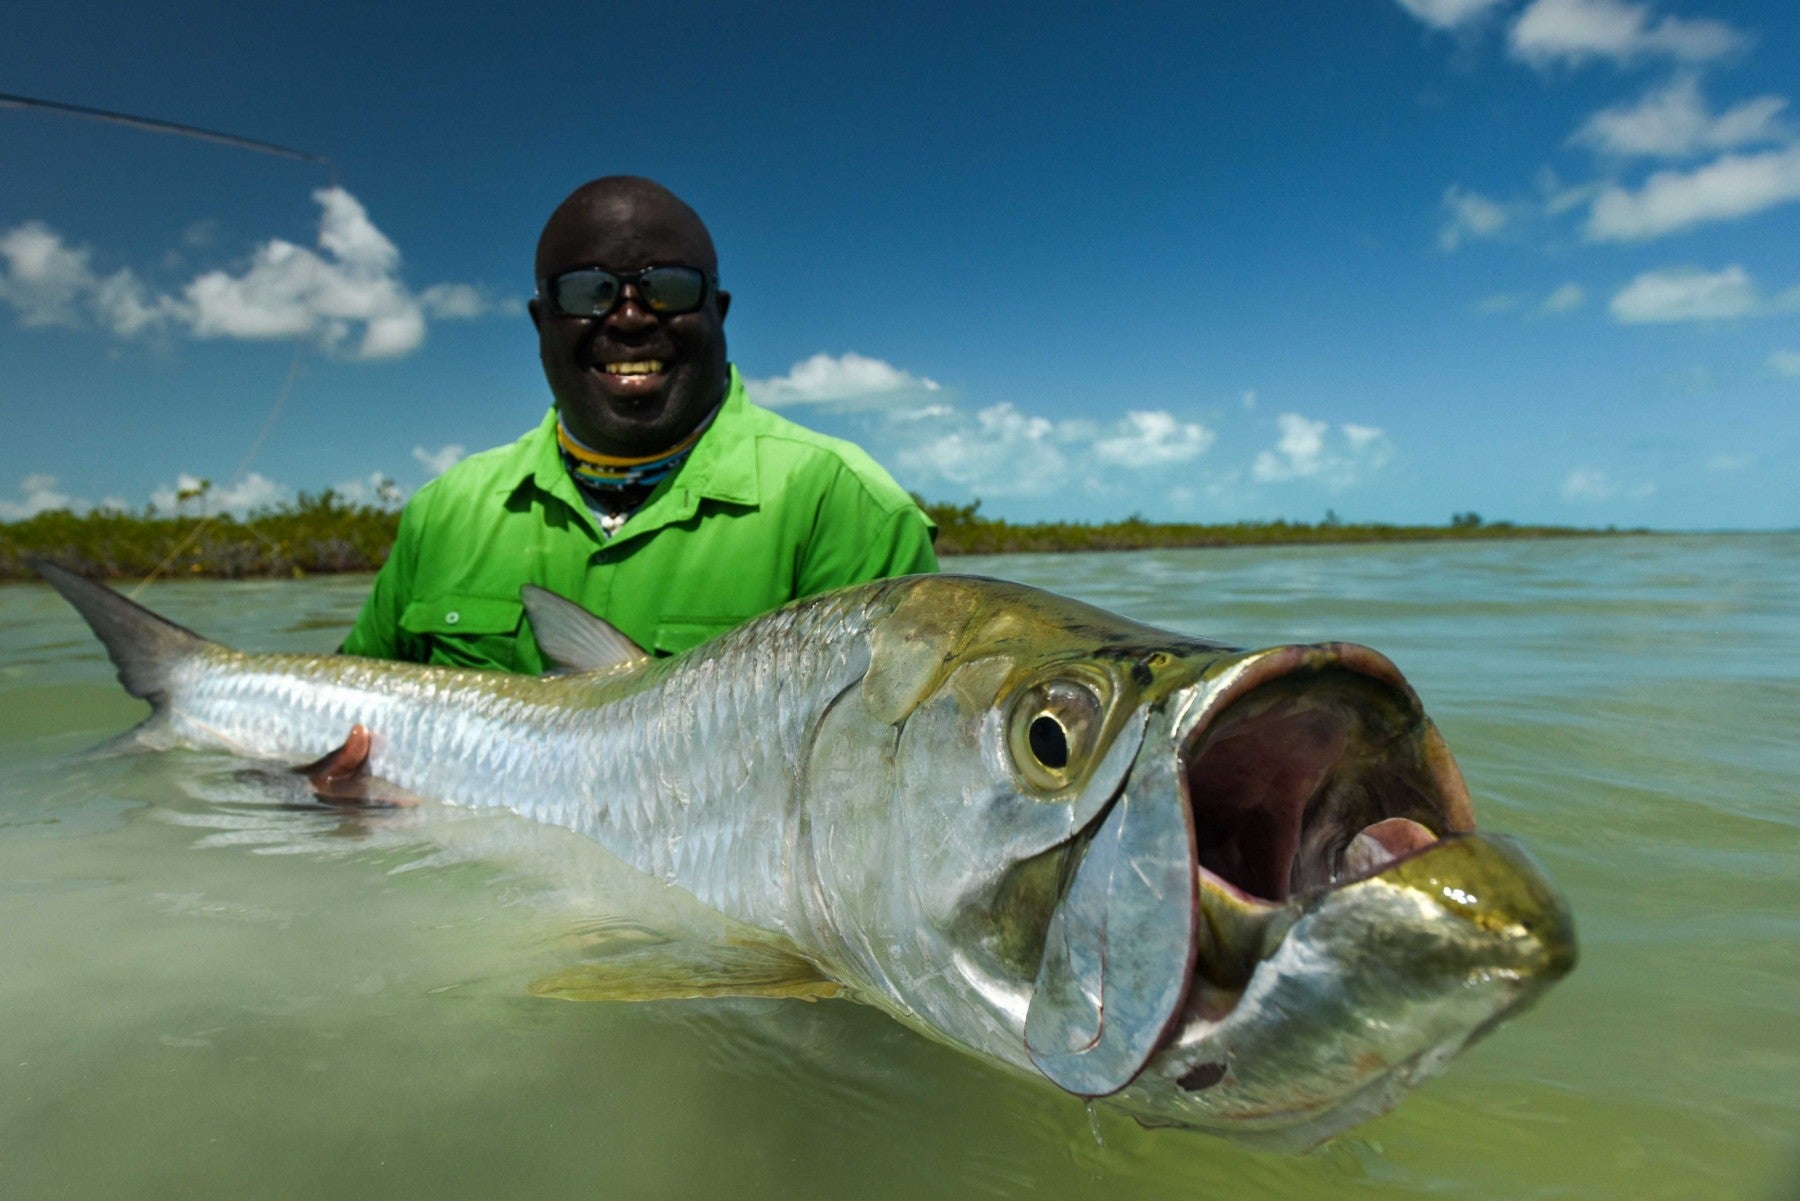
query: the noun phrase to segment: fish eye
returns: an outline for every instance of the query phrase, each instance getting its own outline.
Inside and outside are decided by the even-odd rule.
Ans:
[[[1097,688],[1085,680],[1062,676],[1043,680],[1022,689],[1014,701],[1007,731],[1011,754],[1017,773],[1035,790],[1054,793],[1064,791],[1075,781],[1097,744],[1104,716],[1104,704]]]

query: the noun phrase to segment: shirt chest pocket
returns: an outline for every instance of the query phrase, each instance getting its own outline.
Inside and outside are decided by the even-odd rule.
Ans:
[[[519,600],[463,595],[447,595],[409,602],[400,617],[400,627],[405,634],[421,644],[420,661],[447,666],[513,670],[517,663],[517,643],[524,608]]]

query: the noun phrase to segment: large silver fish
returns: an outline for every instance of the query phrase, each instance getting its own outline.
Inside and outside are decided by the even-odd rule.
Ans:
[[[565,997],[849,994],[948,1044],[1160,1125],[1191,1127],[1276,1146],[1309,1146],[1379,1112],[1573,967],[1574,935],[1568,909],[1538,869],[1511,843],[1477,834],[1465,783],[1410,687],[1380,654],[1343,643],[1242,651],[1151,627],[1012,582],[944,575],[877,582],[798,602],[672,659],[651,660],[601,621],[544,591],[525,591],[535,636],[563,673],[534,678],[321,655],[244,654],[207,641],[68,571],[39,567],[105,642],[126,688],[154,708],[133,739],[145,747],[189,745],[293,764],[346,744],[313,769],[322,785],[508,810],[589,836],[621,860],[720,914],[731,935],[682,961],[625,954],[587,964],[539,987]]]

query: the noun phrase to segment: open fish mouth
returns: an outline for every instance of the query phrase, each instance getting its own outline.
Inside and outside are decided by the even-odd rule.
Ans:
[[[1154,1075],[1181,1094],[1203,1094],[1253,1071],[1239,1060],[1270,1042],[1270,1025],[1288,1024],[1284,1037],[1324,1045],[1336,1037],[1330,1021],[1381,1021],[1386,988],[1412,1005],[1485,957],[1503,974],[1556,978],[1573,963],[1573,936],[1559,898],[1519,853],[1478,835],[1463,778],[1411,689],[1387,658],[1358,645],[1285,646],[1237,658],[1170,696],[1128,781],[1088,835],[1051,923],[1026,1028],[1027,1046],[1037,1067],[1065,1089],[1089,1096],[1108,1096]],[[1459,1047],[1485,1015],[1456,1010],[1372,1050],[1345,1043],[1346,1066],[1308,1084],[1286,1059],[1294,1112],[1324,1108],[1388,1072],[1406,1073],[1451,1033]],[[1301,970],[1310,977],[1277,1005],[1243,1006],[1256,981],[1267,991]],[[1498,893],[1534,912],[1502,915],[1477,894],[1493,896]],[[1245,1103],[1273,1120],[1284,1098],[1259,1094]],[[1284,949],[1307,963],[1264,970]],[[1448,940],[1436,938],[1440,918],[1450,921]],[[1357,997],[1362,1013],[1344,1010],[1346,997]],[[1407,904],[1382,906],[1404,892]]]
[[[1460,772],[1412,690],[1385,656],[1353,644],[1282,647],[1251,659],[1228,685],[1195,706],[1178,735],[1177,786],[1195,829],[1194,854],[1202,952],[1196,956],[1196,1007],[1203,1013],[1221,1017],[1300,912],[1320,893],[1369,877],[1476,825],[1469,796]]]

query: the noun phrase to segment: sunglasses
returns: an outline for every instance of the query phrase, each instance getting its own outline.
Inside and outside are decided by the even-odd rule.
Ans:
[[[710,280],[706,272],[690,266],[668,265],[648,267],[634,272],[615,273],[595,268],[571,270],[543,281],[539,293],[556,311],[566,315],[593,318],[603,318],[617,306],[627,285],[634,286],[641,305],[650,312],[661,315],[680,315],[698,310],[705,301]]]

